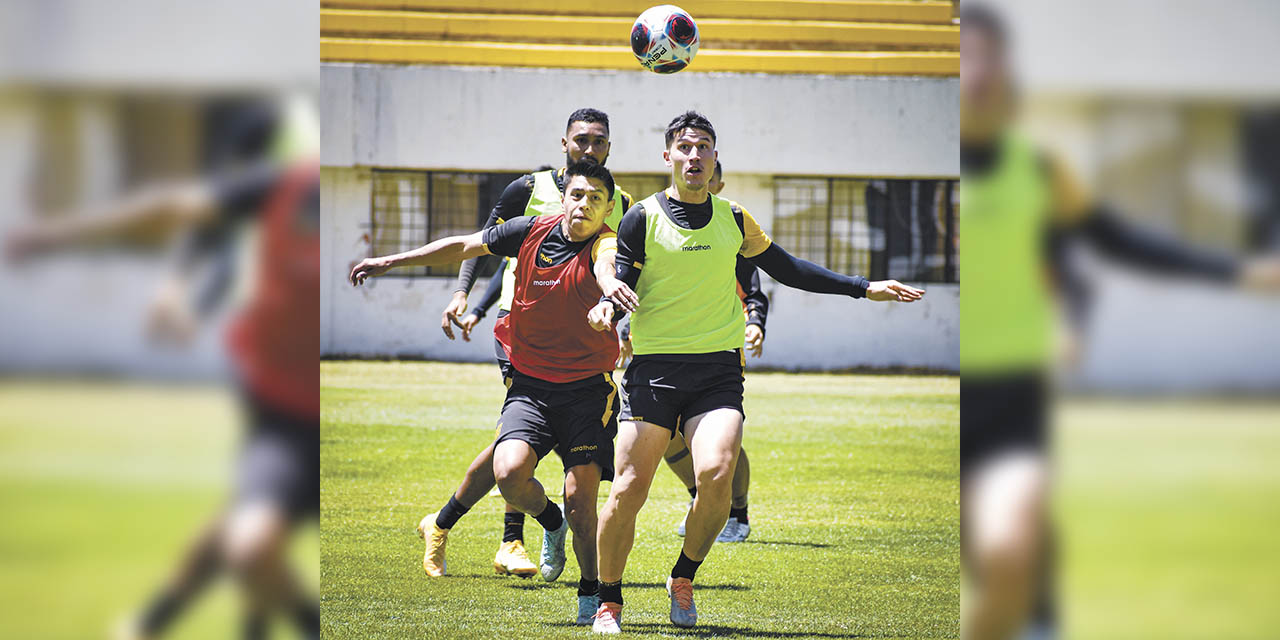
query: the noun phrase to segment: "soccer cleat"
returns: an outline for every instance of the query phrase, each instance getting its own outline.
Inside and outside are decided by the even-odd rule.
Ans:
[[[594,616],[593,629],[593,633],[612,634],[617,634],[621,633],[620,625],[622,605],[615,603],[610,603],[602,602]]]
[[[548,582],[555,581],[563,571],[566,562],[565,547],[567,535],[569,529],[567,519],[564,519],[561,526],[555,531],[544,531],[544,535],[540,559],[541,565],[540,569],[542,578]]]
[[[682,627],[694,627],[697,620],[697,613],[693,598],[693,587],[691,581],[685,578],[674,578],[668,577],[666,585],[668,594],[671,600],[670,619],[673,624]]]
[[[689,510],[687,510],[685,516],[677,526],[676,531],[677,535],[683,537],[686,535],[686,526],[687,522],[688,514],[691,509],[693,505],[693,501],[691,498],[689,505]]]
[[[581,625],[593,624],[593,620],[600,604],[599,595],[578,595],[578,608],[576,624]]]
[[[426,545],[423,560],[423,568],[429,576],[438,577],[445,575],[446,571],[445,551],[449,529],[442,529],[435,524],[438,513],[433,513],[423,518],[417,526],[418,535],[425,541]]]
[[[524,578],[530,577],[537,573],[538,569],[529,558],[522,542],[518,540],[502,543],[494,558],[493,564],[495,573],[502,575],[514,575]]]
[[[740,521],[736,518],[730,517],[727,521],[723,530],[715,539],[719,542],[742,542],[746,540],[750,532],[750,526],[748,521]]]

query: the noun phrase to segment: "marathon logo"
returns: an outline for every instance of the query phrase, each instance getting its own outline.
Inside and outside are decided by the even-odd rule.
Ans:
[[[548,286],[548,287],[557,285],[561,281],[558,279],[553,280],[535,280],[531,282],[532,286]]]
[[[570,450],[571,453],[583,451],[594,451],[599,447],[596,445],[581,445],[576,447],[575,447]]]
[[[689,252],[696,251],[701,251],[710,250],[713,248],[709,245],[693,245],[689,246],[685,246],[681,248],[681,251]]]

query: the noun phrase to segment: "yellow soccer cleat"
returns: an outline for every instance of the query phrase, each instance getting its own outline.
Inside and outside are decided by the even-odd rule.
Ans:
[[[439,577],[446,574],[446,563],[445,552],[449,529],[442,529],[435,524],[437,513],[433,513],[423,518],[417,526],[418,535],[426,542],[423,560],[424,571],[431,577]]]
[[[521,541],[516,540],[502,543],[494,559],[494,569],[497,574],[504,575],[514,575],[527,578],[538,572],[537,566],[532,563]]]

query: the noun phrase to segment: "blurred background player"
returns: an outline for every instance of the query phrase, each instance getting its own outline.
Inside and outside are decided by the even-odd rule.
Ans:
[[[238,227],[256,222],[260,240],[254,290],[228,329],[226,346],[235,368],[248,430],[238,459],[233,497],[196,538],[170,578],[138,616],[117,629],[120,638],[158,638],[221,571],[229,571],[243,588],[245,611],[243,638],[264,638],[271,615],[285,615],[304,637],[319,638],[319,602],[303,592],[286,560],[290,537],[300,523],[319,514],[318,358],[319,210],[318,132],[312,99],[297,95],[287,101],[250,98],[217,105],[209,110],[209,171],[199,180],[146,187],[99,211],[18,229],[7,238],[10,257],[21,260],[52,251],[76,247],[171,241],[173,267],[152,308],[149,328],[157,339],[184,343],[194,335],[196,319],[209,316],[230,290]],[[201,265],[213,265],[203,288],[195,285]]]
[[[448,237],[409,252],[365,259],[351,269],[350,280],[354,286],[396,267],[447,263],[485,254],[521,257],[515,279],[511,313],[501,319],[495,333],[511,364],[508,391],[498,426],[500,433],[493,447],[492,475],[506,499],[537,519],[545,531],[541,567],[543,580],[554,581],[565,568],[564,545],[569,528],[574,529],[574,547],[582,575],[579,582],[577,624],[589,624],[598,606],[596,564],[596,506],[599,481],[612,479],[613,438],[616,433],[618,397],[611,373],[617,358],[617,337],[611,332],[605,336],[587,324],[586,316],[603,289],[634,299],[634,295],[613,277],[616,235],[603,222],[612,204],[614,184],[609,171],[590,158],[567,167],[561,215],[523,216],[469,235]],[[564,462],[565,511],[550,500],[534,473],[537,463],[554,448]],[[429,536],[443,540],[448,531],[436,527]]]
[[[736,279],[736,256],[745,256],[783,284],[814,292],[908,302],[920,299],[924,292],[891,280],[871,282],[861,277],[843,276],[793,257],[772,242],[746,210],[707,191],[714,168],[716,136],[709,119],[691,110],[674,118],[665,129],[664,160],[671,174],[671,186],[629,209],[619,230],[618,277],[640,296],[638,303],[616,297],[603,299],[591,313],[593,327],[605,331],[626,311],[631,311],[635,353],[624,377],[625,394],[616,448],[616,477],[599,520],[600,607],[592,629],[598,633],[621,633],[621,577],[634,542],[636,517],[645,500],[669,440],[682,433],[690,450],[698,486],[682,549],[666,583],[672,624],[686,628],[696,625],[697,613],[693,600],[693,579],[728,517],[731,500],[731,480],[742,438],[743,344],[746,329],[740,299],[728,284]]]
[[[520,216],[555,214],[561,211],[566,167],[585,158],[592,158],[603,166],[610,152],[608,114],[592,108],[580,108],[570,114],[561,141],[566,163],[559,169],[546,168],[517,178],[506,187],[482,228],[487,229]],[[493,445],[477,454],[457,492],[436,515],[434,526],[447,532],[482,497],[493,488],[492,475]],[[523,541],[524,513],[509,503],[505,512],[503,538],[494,560],[495,572],[527,577],[533,575],[538,569],[529,559]],[[441,329],[450,340],[454,339],[453,325],[462,329],[462,339],[469,341],[471,331],[480,320],[481,314],[467,314],[467,298],[477,276],[485,267],[478,257],[463,262],[459,273],[457,289],[442,314]],[[500,267],[491,280],[479,309],[485,313],[493,303],[492,295],[497,295],[500,321],[509,311],[514,289],[515,259],[490,256],[493,262],[501,260]],[[444,539],[438,536],[434,545],[425,518],[417,529],[426,541],[424,568],[429,575],[443,575]],[[612,195],[612,209],[607,213],[606,224],[615,229],[623,214],[632,204],[631,196],[618,187]],[[504,351],[495,338],[495,351],[504,384],[509,384],[510,366]],[[437,556],[441,559],[437,564],[430,559]]]
[[[764,330],[769,304],[768,298],[761,290],[758,269],[748,260],[738,255],[737,262],[737,292],[743,302],[746,324],[745,344],[752,357],[760,357],[763,352]],[[732,499],[729,517],[717,538],[717,542],[741,542],[746,540],[750,533],[748,514],[748,494],[750,479],[749,461],[744,448],[740,448],[732,482]],[[664,456],[667,465],[679,478],[691,496],[690,509],[696,496],[696,480],[688,449],[682,438],[673,438]],[[713,195],[719,195],[725,186],[721,161],[717,159],[712,177],[708,185],[708,191]],[[685,536],[687,515],[676,527],[677,535]],[[629,355],[631,351],[629,335],[624,336],[625,351]]]
[[[1105,205],[1089,199],[1063,164],[1040,150],[1012,125],[1016,96],[1008,58],[1009,40],[1001,20],[991,9],[975,4],[961,6],[961,232],[968,249],[961,279],[967,284],[961,299],[961,428],[962,538],[967,582],[972,591],[962,625],[962,637],[974,640],[1056,636],[1053,541],[1050,522],[1048,453],[1050,378],[1054,352],[1055,294],[1064,298],[1073,332],[1082,327],[1089,289],[1067,251],[1070,243],[1083,242],[1126,264],[1164,274],[1193,276],[1228,286],[1276,287],[1278,279],[1275,261],[1247,261],[1191,248],[1132,226]],[[1076,341],[1072,332],[1060,345],[1068,357],[1075,357]]]

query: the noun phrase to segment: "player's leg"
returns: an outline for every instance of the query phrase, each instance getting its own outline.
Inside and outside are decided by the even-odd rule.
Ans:
[[[495,569],[505,573],[523,576],[532,575],[537,569],[529,558],[525,547],[523,534],[524,530],[525,514],[512,504],[504,503],[504,509],[502,539],[494,560]],[[501,344],[495,337],[494,342],[495,351],[503,381],[504,387],[509,389],[513,380],[510,362],[505,359],[505,353]],[[489,460],[488,467],[490,474],[493,461]],[[492,490],[495,485],[490,485],[486,492]]]
[[[663,456],[667,465],[680,480],[690,495],[690,508],[696,493],[696,484],[691,457],[689,459],[689,451],[682,438],[672,438]],[[685,535],[687,516],[687,511],[685,516],[676,527],[677,534],[681,536]]]
[[[988,459],[967,475],[962,500],[970,578],[975,590],[972,607],[967,608],[963,628],[964,637],[976,640],[1009,638],[1014,636],[1026,623],[1041,572],[1047,536],[1047,473],[1043,456],[1033,450],[1007,453]]]
[[[183,556],[173,574],[148,603],[138,617],[128,620],[117,632],[118,640],[139,640],[161,636],[192,600],[197,597],[219,572],[222,567],[220,541],[224,525],[224,513],[218,513],[197,536]]]
[[[500,435],[495,448],[493,469],[497,484],[505,500],[535,518],[544,529],[541,571],[544,580],[551,581],[557,578],[563,569],[565,559],[564,550],[568,527],[561,508],[548,498],[544,488],[534,476],[534,470],[539,460],[552,450],[557,442],[556,436],[549,423],[548,398],[555,398],[557,392],[518,376],[508,391],[500,424]]]
[[[732,482],[732,499],[729,517],[723,529],[717,538],[717,542],[742,542],[748,538],[750,531],[748,515],[748,494],[750,479],[750,463],[745,448],[740,448]]]
[[[671,429],[651,423],[625,420],[619,423],[618,435],[615,441],[615,474],[610,493],[600,512],[597,538],[598,546],[601,611],[598,615],[607,614],[615,620],[619,619],[622,602],[621,580],[634,540],[636,516],[646,500],[655,474],[672,433]],[[598,618],[595,629],[601,632],[602,626]]]
[[[597,496],[602,472],[598,463],[577,464],[566,471],[565,480],[565,516],[573,533],[573,549],[580,568],[580,576],[577,595],[579,604],[576,624],[589,624],[599,605],[598,589],[597,546],[596,535],[598,522],[597,515]]]

